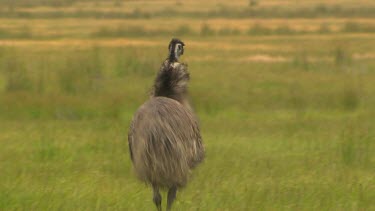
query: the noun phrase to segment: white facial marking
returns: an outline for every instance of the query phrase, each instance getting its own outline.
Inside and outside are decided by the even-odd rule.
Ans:
[[[179,42],[178,44],[176,44],[174,51],[176,52],[174,52],[177,59],[179,57],[181,52],[180,53],[180,48],[181,50],[182,46]]]

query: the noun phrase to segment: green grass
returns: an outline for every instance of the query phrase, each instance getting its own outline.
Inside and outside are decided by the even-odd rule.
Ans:
[[[191,92],[193,104],[200,118],[207,155],[205,162],[195,171],[189,185],[179,193],[175,210],[370,210],[375,208],[372,200],[375,196],[374,176],[375,150],[374,122],[375,114],[372,110],[375,102],[371,96],[375,89],[373,82],[375,74],[372,70],[373,61],[352,59],[346,63],[353,53],[363,49],[357,45],[366,42],[366,38],[350,42],[350,38],[341,38],[349,44],[345,48],[330,44],[324,50],[313,44],[308,45],[302,60],[309,63],[309,69],[294,60],[283,62],[251,62],[236,60],[237,56],[250,55],[260,51],[243,48],[215,51],[215,44],[209,49],[191,45],[185,40],[188,49],[184,58],[188,63],[192,75]],[[98,45],[85,48],[36,48],[22,47],[2,48],[0,64],[2,87],[0,109],[1,118],[0,149],[0,210],[154,210],[150,189],[136,180],[131,167],[126,140],[128,124],[137,107],[145,100],[153,79],[165,52],[165,48],[157,46],[117,47],[106,47]],[[300,54],[298,46],[300,42],[307,43],[317,38],[301,37],[260,38],[253,40],[242,36],[238,43],[230,41],[232,46],[258,43],[260,39],[263,44],[282,48],[285,39],[289,39],[289,46],[295,46],[292,51],[263,50],[265,54],[296,57]],[[213,41],[203,38],[194,41],[213,43],[230,43],[226,36]],[[214,60],[193,60],[205,55],[212,55]],[[329,56],[330,60],[308,60],[311,56],[319,58]],[[322,43],[332,43],[320,37]],[[13,77],[17,73],[24,77]],[[360,68],[367,71],[355,72]]]
[[[375,210],[375,97],[375,40],[371,34],[374,30],[372,25],[373,7],[344,5],[302,4],[295,9],[283,4],[279,7],[263,6],[264,1],[248,1],[245,8],[214,3],[204,11],[188,10],[188,2],[172,2],[183,9],[176,11],[164,6],[154,10],[139,9],[134,1],[117,2],[118,6],[131,7],[125,11],[100,10],[102,6],[116,7],[114,3],[97,2],[82,4],[95,9],[63,11],[66,8],[19,8],[23,6],[37,6],[45,1],[19,1],[14,7],[3,9],[0,16],[5,17],[0,32],[0,210],[154,210],[151,189],[137,180],[132,169],[127,143],[127,130],[133,114],[148,97],[155,75],[167,53],[167,44],[172,36],[178,36],[186,43],[186,51],[181,60],[188,63],[191,75],[190,92],[192,104],[200,119],[201,129],[207,153],[204,163],[195,170],[187,187],[178,193],[174,210]],[[365,17],[369,20],[350,19],[326,20],[316,28],[291,28],[294,19],[277,26],[261,20],[282,17],[327,18]],[[205,17],[209,23],[210,18],[261,18],[260,23],[241,28],[241,22],[225,26],[185,21]],[[115,21],[96,27],[91,21],[85,20],[89,27],[73,24],[82,17],[108,19],[117,18],[144,19],[144,25],[124,24]],[[167,15],[179,18],[171,29],[155,27],[152,17],[163,17]],[[56,18],[75,17],[65,24],[45,23],[37,18]],[[67,10],[76,5],[74,0],[51,1],[52,6],[66,6]]]
[[[335,115],[329,119],[323,114],[310,114],[303,119],[297,119],[287,112],[275,112],[259,113],[252,118],[230,112],[209,117],[201,112],[202,129],[207,151],[207,159],[196,171],[188,187],[180,193],[175,206],[176,210],[260,210],[369,210],[373,209],[374,185],[373,154],[374,140],[370,123],[357,123],[369,117],[352,117],[344,114],[342,120]],[[85,209],[94,210],[110,209],[115,210],[153,210],[150,189],[136,181],[132,172],[125,137],[129,119],[122,121],[95,120],[85,121],[8,121],[0,123],[4,132],[1,137],[2,145],[1,161],[2,180],[0,200],[0,207],[5,210],[22,209],[55,210]]]

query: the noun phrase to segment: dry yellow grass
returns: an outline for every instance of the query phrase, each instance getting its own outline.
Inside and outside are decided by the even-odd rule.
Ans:
[[[116,29],[119,27],[142,27],[145,31],[156,30],[173,31],[182,26],[187,26],[195,32],[199,32],[203,24],[208,24],[213,30],[236,30],[243,33],[256,24],[273,30],[279,27],[287,27],[291,30],[300,31],[316,31],[324,27],[328,27],[332,31],[338,31],[348,22],[354,22],[360,24],[375,25],[375,19],[371,18],[313,18],[309,19],[303,18],[245,18],[241,19],[211,18],[194,19],[190,17],[162,17],[150,19],[146,17],[134,19],[109,19],[81,18],[37,19],[23,19],[19,18],[13,19],[2,18],[0,22],[0,29],[12,31],[17,31],[22,30],[26,27],[34,36],[55,36],[64,37],[68,36],[79,37],[86,37],[96,32],[102,28]],[[231,9],[242,9],[249,6],[249,0],[232,1],[220,0],[197,1],[199,0],[183,1],[179,0],[173,1],[159,0],[153,1],[144,0],[140,1],[123,1],[120,5],[113,2],[83,2],[64,7],[42,7],[16,8],[13,10],[34,13],[57,12],[105,12],[109,13],[114,12],[119,12],[130,13],[135,11],[148,12],[156,12],[172,10],[178,12],[192,12],[219,11],[224,8]],[[343,8],[352,8],[360,6],[366,6],[370,7],[375,6],[375,2],[368,0],[343,0],[339,1],[331,0],[326,1],[320,0],[315,1],[311,0],[300,1],[282,0],[260,0],[255,8],[282,8],[290,10],[296,10],[300,8],[313,8],[320,5],[331,6],[339,6]]]
[[[201,11],[207,11],[220,8],[243,8],[249,6],[249,0],[239,0],[235,1],[219,0],[210,0],[206,1],[194,0],[185,1],[179,0],[172,1],[162,0],[148,1],[150,0],[142,0],[138,1],[126,1],[120,4],[117,4],[112,1],[104,2],[84,2],[78,3],[72,6],[54,8],[48,7],[20,8],[16,9],[19,11],[36,12],[67,11],[65,12],[82,11],[97,11],[130,12],[135,10],[135,9],[147,12],[152,12],[164,10],[170,8],[176,11],[194,12]],[[375,2],[370,0],[306,0],[302,1],[290,0],[259,0],[257,4],[257,8],[267,8],[271,7],[288,8],[303,8],[314,7],[319,5],[351,7],[366,6],[375,6]]]
[[[147,31],[159,30],[170,31],[174,31],[181,26],[187,26],[195,32],[199,32],[204,24],[208,24],[210,28],[215,30],[228,29],[237,30],[244,33],[251,27],[258,24],[263,27],[271,29],[275,29],[279,27],[287,27],[292,30],[301,31],[315,31],[320,29],[323,25],[327,25],[331,31],[339,31],[347,22],[354,22],[360,24],[375,25],[375,19],[357,18],[327,18],[307,19],[303,18],[287,19],[232,19],[216,18],[201,20],[196,19],[180,18],[168,19],[170,18],[154,18],[151,23],[149,19],[136,19],[132,20],[122,19],[87,19],[66,18],[62,19],[1,19],[0,25],[0,29],[5,29],[11,31],[18,31],[26,27],[35,35],[48,36],[54,35],[65,36],[71,36],[86,37],[102,28],[115,29],[119,27],[140,27]]]

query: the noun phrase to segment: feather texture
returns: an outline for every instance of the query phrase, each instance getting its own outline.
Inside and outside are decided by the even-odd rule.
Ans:
[[[189,74],[187,70],[187,65],[176,62],[171,63],[167,59],[162,65],[158,74],[157,74],[150,99],[141,106],[135,114],[129,130],[128,138],[130,153],[135,171],[141,181],[161,187],[169,188],[174,186],[178,187],[182,187],[186,184],[190,170],[203,160],[204,156],[204,149],[197,119],[191,108],[187,98],[187,84],[190,78]]]
[[[130,125],[128,136],[128,142],[130,154],[134,169],[139,179],[152,186],[153,190],[153,200],[158,210],[161,211],[161,202],[162,198],[159,192],[159,188],[168,189],[167,204],[167,210],[170,210],[178,189],[185,186],[187,183],[191,170],[203,161],[205,153],[197,119],[189,103],[187,86],[190,79],[188,69],[186,64],[178,62],[178,58],[184,53],[184,43],[178,39],[172,39],[169,45],[169,56],[162,64],[155,80],[150,99],[143,104],[136,112]]]
[[[164,97],[154,97],[141,106],[135,115],[129,134],[129,145],[134,166],[135,171],[139,179],[147,183],[158,185],[160,187],[169,188],[174,186],[178,187],[182,187],[186,184],[190,170],[203,160],[204,156],[204,150],[198,124],[193,113],[178,102],[172,99]]]

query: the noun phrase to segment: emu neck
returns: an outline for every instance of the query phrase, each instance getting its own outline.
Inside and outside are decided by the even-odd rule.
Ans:
[[[178,62],[178,59],[174,52],[170,52],[170,54],[168,58],[168,62],[171,63]]]
[[[168,59],[163,65],[157,76],[155,80],[153,93],[152,96],[156,97],[161,96],[173,99],[178,101],[183,104],[187,103],[186,102],[187,94],[187,83],[189,79],[189,74],[182,71],[178,69],[174,63],[170,63]]]

